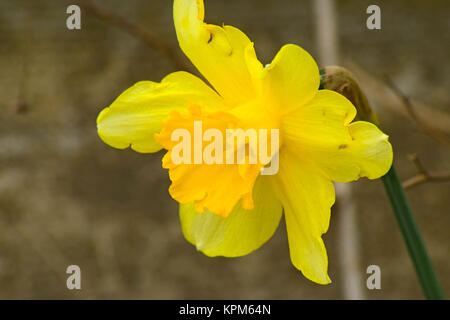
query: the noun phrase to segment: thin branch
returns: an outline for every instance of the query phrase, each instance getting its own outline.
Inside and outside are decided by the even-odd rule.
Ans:
[[[124,18],[100,7],[95,4],[90,0],[81,0],[81,6],[100,19],[101,19],[112,24],[145,43],[155,50],[169,58],[177,69],[182,70],[190,71],[191,67],[182,56],[175,51],[170,44],[162,40],[151,32]]]
[[[344,66],[351,70],[360,85],[362,86],[373,103],[372,105],[376,111],[378,107],[379,109],[392,111],[409,119],[411,118],[401,98],[393,89],[393,88],[387,85],[386,81],[382,81],[360,66],[353,61],[346,59],[344,62]],[[450,113],[427,104],[415,99],[410,98],[411,103],[414,105],[414,111],[421,120],[427,127],[432,129],[442,135],[450,138]]]
[[[405,189],[409,188],[428,182],[450,182],[450,172],[432,173],[427,170],[416,154],[412,154],[407,157],[413,162],[419,172],[414,176],[406,180],[402,184]]]
[[[392,89],[401,99],[407,111],[409,116],[413,121],[419,129],[419,130],[438,141],[445,145],[450,146],[450,139],[446,136],[435,130],[426,124],[417,114],[413,105],[410,98],[400,90],[400,88],[392,81],[390,77],[386,76],[387,82]]]
[[[13,112],[20,114],[24,113],[29,110],[28,109],[28,105],[26,101],[26,91],[27,69],[28,71],[27,65],[27,61],[24,54],[22,59],[21,68],[19,76],[19,80],[18,87],[17,97],[14,102],[12,108],[13,108]]]

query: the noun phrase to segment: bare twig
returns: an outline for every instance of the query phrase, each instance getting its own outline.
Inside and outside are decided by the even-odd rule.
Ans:
[[[410,116],[405,108],[404,103],[399,95],[391,87],[387,85],[385,81],[382,81],[354,62],[350,60],[345,60],[344,65],[354,74],[358,81],[367,93],[367,95],[373,102],[372,107],[380,109],[392,111],[400,115],[410,118]],[[433,106],[431,106],[420,101],[410,98],[410,102],[414,105],[414,111],[418,118],[428,127],[438,132],[443,135],[450,136],[450,114]]]
[[[445,145],[450,146],[450,139],[445,135],[435,130],[423,121],[417,114],[413,105],[410,98],[400,90],[400,88],[389,78],[391,77],[386,76],[386,79],[389,85],[396,94],[401,98],[410,118],[411,118],[418,128],[419,130],[438,141]]]
[[[26,88],[27,70],[27,66],[26,59],[24,56],[22,60],[20,75],[19,76],[18,90],[17,97],[14,102],[12,107],[14,112],[19,114],[24,113],[28,110],[28,105],[25,98],[26,94]]]
[[[140,40],[142,41],[171,60],[175,67],[180,70],[191,71],[191,67],[184,58],[173,49],[172,46],[159,38],[151,32],[130,21],[129,21],[122,17],[104,9],[96,5],[90,0],[81,0],[81,6],[99,18],[114,25]]]
[[[428,171],[419,159],[416,153],[408,156],[410,160],[414,163],[418,171],[416,175],[410,178],[403,182],[404,189],[409,188],[428,182],[450,182],[450,172],[432,173]]]

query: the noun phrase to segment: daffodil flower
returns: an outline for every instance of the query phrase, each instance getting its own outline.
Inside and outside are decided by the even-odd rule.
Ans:
[[[263,66],[256,56],[253,44],[243,32],[231,26],[216,26],[204,22],[204,5],[202,0],[174,0],[174,22],[180,47],[213,88],[197,77],[186,72],[171,73],[159,83],[148,81],[139,82],[127,90],[99,114],[97,121],[98,134],[106,144],[119,149],[131,148],[140,153],[154,153],[164,148],[168,150],[163,160],[163,167],[168,168],[172,183],[169,189],[170,195],[181,204],[179,212],[183,234],[186,239],[207,256],[237,257],[248,254],[262,246],[274,233],[284,212],[287,229],[291,261],[308,279],[320,284],[329,284],[327,252],[321,237],[329,227],[330,209],[336,199],[332,181],[347,182],[363,177],[375,179],[385,174],[392,164],[393,152],[387,136],[371,123],[360,121],[352,122],[356,115],[356,109],[345,97],[333,91],[319,89],[320,79],[318,66],[310,55],[299,46],[290,44],[283,46],[270,64]],[[240,164],[174,164],[170,157],[174,144],[169,137],[177,127],[192,130],[192,122],[202,120],[205,126],[224,130],[229,127],[279,129],[279,172],[274,175],[260,175],[261,163],[244,166]]]

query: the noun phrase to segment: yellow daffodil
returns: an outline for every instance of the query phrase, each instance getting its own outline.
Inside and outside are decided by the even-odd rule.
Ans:
[[[329,284],[327,253],[321,236],[329,229],[330,209],[336,199],[332,181],[346,182],[365,177],[372,179],[378,178],[387,172],[392,162],[392,149],[387,136],[371,123],[360,121],[352,122],[356,114],[355,107],[343,96],[333,91],[319,89],[320,78],[317,65],[311,56],[299,46],[290,44],[282,47],[271,63],[265,67],[257,60],[253,44],[244,33],[234,27],[210,25],[204,22],[204,5],[202,0],[174,0],[174,22],[180,47],[214,89],[195,76],[185,72],[174,72],[158,83],[147,81],[138,82],[119,96],[111,105],[100,113],[97,120],[98,134],[106,144],[119,149],[131,148],[140,153],[153,153],[163,148],[168,150],[163,160],[163,167],[167,168],[172,182],[169,191],[172,197],[180,203],[180,216],[183,233],[187,240],[208,256],[236,257],[248,254],[263,245],[276,231],[284,210],[292,264],[309,279],[320,284]],[[260,171],[268,164],[259,161],[252,164],[226,164],[212,163],[176,164],[170,156],[176,145],[171,139],[176,129],[183,128],[192,133],[194,121],[202,121],[204,128],[215,128],[221,132],[229,128],[279,129],[279,147],[270,153],[279,156],[279,172],[273,175],[261,175]]]

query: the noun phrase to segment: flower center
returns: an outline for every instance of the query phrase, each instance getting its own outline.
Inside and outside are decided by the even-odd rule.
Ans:
[[[236,108],[230,111],[204,111],[200,106],[192,106],[185,112],[173,111],[164,124],[160,134],[155,135],[155,139],[168,151],[163,159],[163,167],[169,169],[169,175],[172,183],[168,191],[174,199],[181,203],[194,203],[197,211],[202,213],[206,210],[221,216],[228,216],[234,207],[240,200],[243,208],[249,210],[253,208],[252,191],[254,183],[259,174],[275,174],[278,170],[278,162],[279,138],[278,129],[256,121],[254,116],[250,121],[243,109]]]

